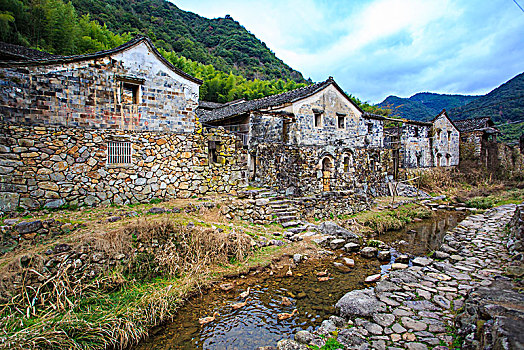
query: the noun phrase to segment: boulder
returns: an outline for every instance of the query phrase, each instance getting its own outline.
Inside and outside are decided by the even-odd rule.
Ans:
[[[325,235],[336,236],[351,242],[357,243],[360,241],[360,237],[356,234],[340,226],[335,223],[330,221],[326,221],[319,225],[318,226],[318,231]]]
[[[372,289],[366,289],[362,290],[356,290],[346,293],[336,304],[336,308],[339,309],[340,316],[345,318],[364,317],[370,317],[374,314],[380,311],[385,311],[384,304],[377,299]]]
[[[360,245],[356,243],[351,242],[346,244],[345,244],[343,249],[347,252],[356,252],[360,249]]]
[[[377,258],[382,261],[387,261],[391,259],[391,252],[388,250],[382,250],[377,253]]]
[[[42,222],[43,221],[37,220],[36,221],[26,222],[21,222],[14,226],[14,229],[20,234],[25,234],[32,233],[37,231],[43,227]]]

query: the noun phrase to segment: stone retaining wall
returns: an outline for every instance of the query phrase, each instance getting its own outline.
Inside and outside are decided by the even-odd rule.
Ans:
[[[64,127],[20,126],[1,124],[0,132],[0,211],[12,211],[21,208],[36,209],[41,207],[56,208],[66,205],[84,205],[144,203],[158,198],[164,200],[216,193],[234,193],[246,185],[245,154],[241,147],[237,147],[235,137],[217,129],[194,134],[178,134],[167,132],[153,132],[75,129]],[[131,143],[131,164],[107,164],[108,141]],[[218,144],[214,158],[210,156],[209,144]]]
[[[333,219],[338,216],[351,215],[358,212],[370,209],[370,203],[367,196],[363,195],[355,195],[344,192],[332,192],[310,197],[303,197],[295,199],[294,201],[303,219],[308,217],[323,220],[328,220]]]

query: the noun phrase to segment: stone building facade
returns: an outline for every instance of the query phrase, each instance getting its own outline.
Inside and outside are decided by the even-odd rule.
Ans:
[[[391,162],[390,152],[384,148],[384,118],[380,116],[370,115],[361,111],[330,77],[326,81],[284,93],[252,101],[242,101],[236,104],[200,109],[200,117],[205,125],[220,126],[240,133],[245,141],[245,146],[249,152],[249,162],[250,180],[262,185],[274,188],[289,195],[301,196],[333,191],[349,191],[353,193],[379,194],[385,191],[384,185]]]
[[[500,132],[495,126],[494,122],[488,117],[484,117],[480,118],[474,118],[454,121],[461,134],[461,154],[464,159],[486,159],[488,155],[488,149],[493,148],[497,141],[497,136]]]
[[[14,210],[19,207],[32,209],[40,207],[56,208],[65,205],[123,204],[215,193],[232,193],[246,186],[245,152],[238,144],[235,136],[220,130],[202,130],[196,115],[200,81],[177,69],[164,59],[147,38],[139,37],[117,48],[88,55],[64,57],[50,56],[21,60],[17,57],[12,60],[0,62],[0,130],[0,210]]]
[[[445,110],[444,110],[432,121],[433,127],[432,141],[433,155],[433,164],[436,166],[455,166],[459,164],[460,132],[454,124],[449,118]]]

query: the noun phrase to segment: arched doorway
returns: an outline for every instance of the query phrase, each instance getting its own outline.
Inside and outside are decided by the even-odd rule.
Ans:
[[[322,171],[323,191],[326,191],[324,192],[330,191],[330,181],[332,176],[332,172],[333,166],[331,159],[329,157],[325,157],[322,161]]]

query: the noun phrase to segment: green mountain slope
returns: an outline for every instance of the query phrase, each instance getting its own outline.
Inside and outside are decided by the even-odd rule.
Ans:
[[[449,109],[463,106],[478,98],[478,96],[441,94],[424,92],[422,93],[418,93],[408,98],[402,98],[395,96],[390,96],[376,106],[384,108],[388,108],[392,110],[392,115],[414,120],[420,120],[422,121],[429,120],[439,114],[444,109]]]
[[[482,117],[491,117],[495,123],[502,123],[524,121],[524,73],[521,73],[498,87],[487,94],[478,98],[462,107],[451,109],[449,111],[450,117],[457,119],[462,119]]]
[[[208,19],[191,12],[183,11],[173,4],[165,0],[146,0],[136,1],[114,0],[72,0],[72,4],[80,14],[90,14],[91,18],[106,24],[111,31],[120,34],[129,32],[147,35],[154,41],[157,46],[169,51],[173,51],[191,60],[213,65],[216,69],[241,75],[248,79],[290,79],[296,82],[305,82],[301,73],[291,68],[279,59],[275,55],[267,46],[237,22],[228,16],[224,18]]]
[[[433,116],[435,116],[443,110],[441,109],[449,109],[463,106],[473,101],[480,96],[466,95],[457,95],[441,94],[426,92],[422,93],[418,93],[410,97],[410,100],[418,102],[422,104],[426,107],[432,112]]]
[[[388,96],[384,101],[377,105],[378,107],[390,109],[391,111],[391,116],[405,118],[413,120],[426,120],[431,119],[435,115],[431,109],[427,107],[423,104],[417,101],[413,101],[408,98],[402,98],[395,96]]]

